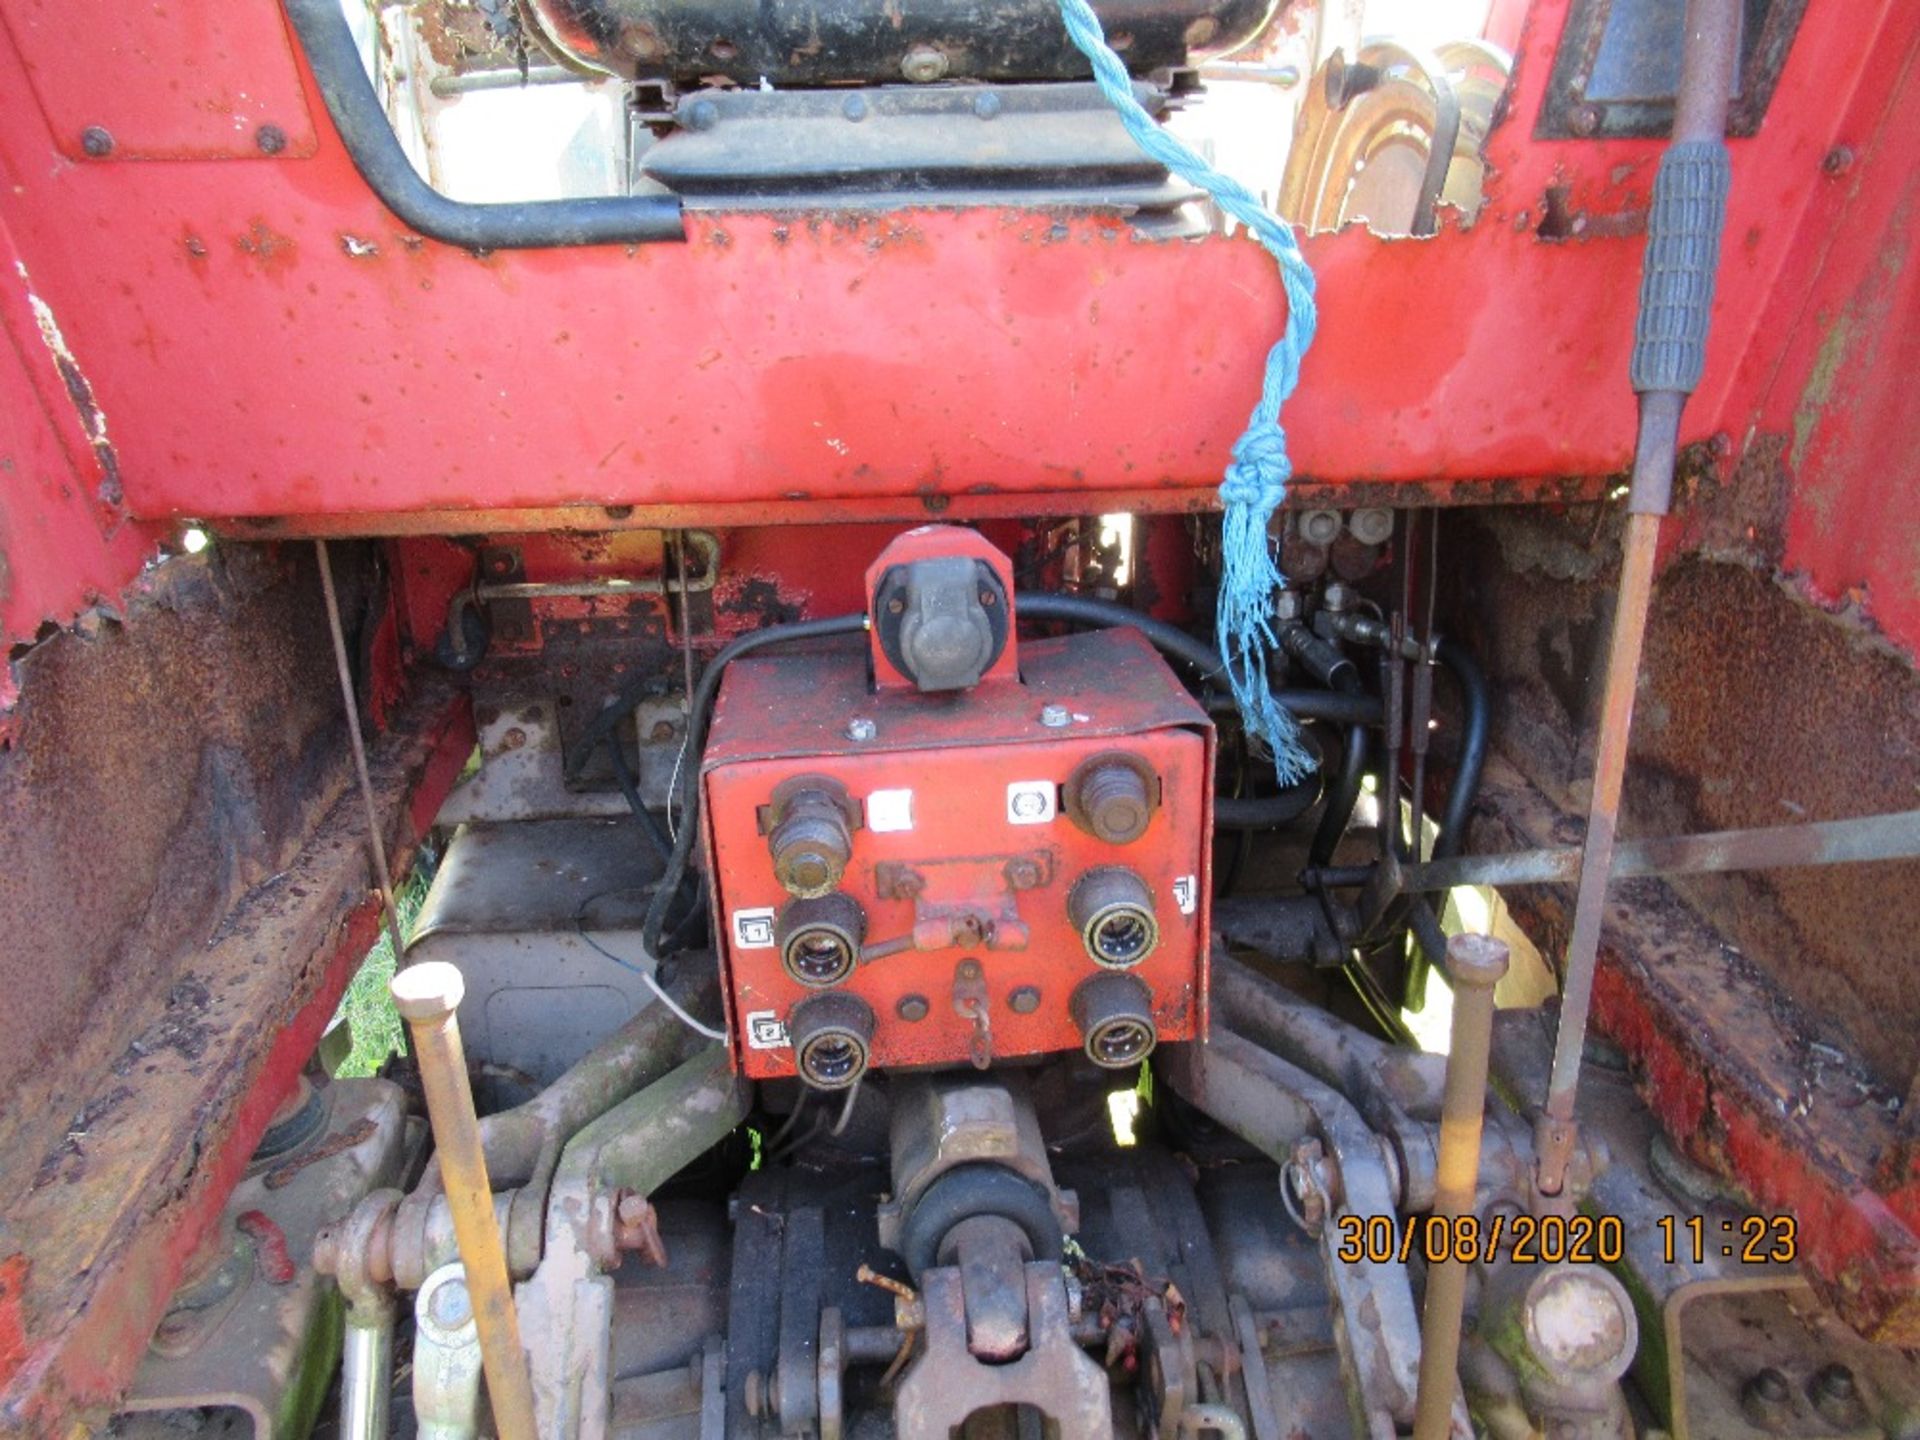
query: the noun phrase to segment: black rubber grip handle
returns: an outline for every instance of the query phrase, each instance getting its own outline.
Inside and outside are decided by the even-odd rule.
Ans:
[[[1715,140],[1675,143],[1664,153],[1653,189],[1630,378],[1636,393],[1664,391],[1691,394],[1700,379],[1730,179],[1730,162],[1725,144]]]

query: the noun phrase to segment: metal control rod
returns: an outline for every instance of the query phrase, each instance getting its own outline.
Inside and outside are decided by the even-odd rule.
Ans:
[[[1611,878],[1658,877],[1920,859],[1920,809],[1851,819],[1629,840],[1616,845]],[[1392,893],[1436,892],[1463,886],[1505,886],[1566,883],[1579,877],[1583,854],[1580,848],[1550,848],[1501,854],[1472,855],[1401,866],[1386,878]],[[1307,873],[1319,885],[1366,884],[1373,878],[1371,866],[1327,868]]]
[[[1496,984],[1509,968],[1508,946],[1490,937],[1459,935],[1448,940],[1445,962],[1454,990],[1450,1046],[1445,1073],[1432,1222],[1445,1226],[1475,1210]],[[1428,1265],[1421,1329],[1421,1347],[1412,1440],[1447,1440],[1452,1422],[1468,1265],[1449,1248],[1448,1258]]]
[[[518,1323],[456,1016],[465,985],[457,968],[445,962],[426,962],[400,970],[390,984],[394,1000],[412,1035],[439,1163],[478,1332],[487,1387],[500,1440],[537,1440],[528,1362]]]
[[[1574,1106],[1588,1020],[1607,885],[1611,875],[1624,774],[1662,517],[1669,510],[1680,421],[1686,399],[1699,381],[1724,217],[1729,162],[1723,138],[1740,22],[1741,0],[1689,0],[1671,146],[1663,156],[1650,207],[1631,379],[1639,398],[1639,427],[1628,501],[1624,551],[1607,661],[1593,785],[1562,990],[1562,1004],[1548,1095],[1536,1129],[1537,1187],[1543,1197],[1560,1196],[1575,1143]]]
[[[390,1396],[393,1380],[393,1345],[394,1317],[391,1303],[350,1307],[344,1328],[339,1411],[342,1440],[388,1440],[390,1433]]]

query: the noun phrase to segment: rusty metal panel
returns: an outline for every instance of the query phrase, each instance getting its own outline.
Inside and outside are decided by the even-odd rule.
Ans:
[[[705,505],[793,518],[998,497],[1119,496],[1174,507],[1209,504],[1279,323],[1280,291],[1269,259],[1241,238],[1159,243],[1097,218],[992,210],[853,218],[695,215],[685,244],[473,255],[411,234],[382,208],[331,137],[299,164],[59,165],[12,158],[0,207],[83,354],[114,422],[136,515],[353,517],[360,528],[423,512]],[[1623,372],[1630,338],[1621,307],[1636,285],[1652,142],[1532,142],[1523,131],[1541,97],[1562,0],[1538,0],[1523,44],[1511,123],[1492,137],[1493,194],[1477,224],[1420,242],[1383,242],[1357,229],[1308,239],[1327,318],[1288,416],[1298,471],[1318,479],[1423,487],[1466,479],[1606,473],[1623,463],[1633,430],[1630,394],[1603,379]],[[1689,421],[1695,438],[1718,425],[1764,299],[1800,280],[1781,271],[1841,120],[1818,97],[1850,93],[1854,76],[1913,45],[1916,12],[1886,1],[1808,18],[1768,125],[1736,155],[1730,251],[1707,376]],[[40,114],[15,105],[0,113],[0,153],[19,158],[58,153]],[[18,52],[0,46],[0,85],[28,83]],[[1571,233],[1538,233],[1549,186]],[[1738,176],[1776,173],[1780,186],[1741,184]]]
[[[281,8],[270,0],[232,0],[203,6],[156,0],[11,0],[0,11],[55,145],[70,160],[93,164],[108,160],[189,160],[309,156],[318,145]]]
[[[1797,1216],[1800,1266],[1839,1314],[1868,1337],[1910,1347],[1920,1340],[1920,1205],[1884,1163],[1899,1151],[1894,1096],[1873,1084],[1859,1060],[1820,1040],[1821,1021],[1660,881],[1638,880],[1616,886],[1607,910],[1594,995],[1595,1024],[1633,1060],[1641,1094],[1667,1134],[1695,1162],[1735,1178],[1762,1211]],[[1475,849],[1539,843],[1575,820],[1498,757],[1490,763],[1471,842]],[[1570,919],[1571,889],[1538,886],[1506,896],[1515,916],[1548,948],[1562,945]]]
[[[1068,890],[1090,868],[1123,865],[1138,872],[1151,890],[1161,935],[1158,947],[1127,971],[1148,983],[1160,1040],[1190,1039],[1204,1030],[1211,728],[1147,642],[1130,632],[1104,632],[1020,647],[1022,681],[991,682],[958,698],[868,689],[865,665],[857,654],[741,660],[722,689],[704,769],[705,806],[734,1027],[746,1034],[753,1016],[771,1014],[763,1039],[737,1050],[747,1074],[756,1078],[793,1074],[793,1051],[775,1033],[797,1003],[816,993],[855,993],[875,1015],[874,1065],[967,1061],[975,1025],[956,1005],[956,965],[971,956],[984,972],[993,1056],[1004,1057],[1081,1048],[1068,1000],[1080,980],[1099,973],[1068,913]],[[789,899],[773,871],[760,813],[779,783],[805,774],[834,777],[865,807],[842,888],[864,906],[870,943],[912,935],[923,908],[886,880],[889,867],[910,868],[924,880],[927,909],[1011,903],[1024,936],[1018,949],[1002,950],[990,941],[874,957],[831,991],[809,991],[783,969],[770,918]],[[1151,767],[1166,794],[1196,801],[1158,805],[1144,834],[1125,845],[1100,841],[1079,827],[1053,798],[1081,761],[1122,749]],[[1015,792],[1047,791],[1038,819],[1016,814]],[[1010,867],[1020,860],[1032,865],[1034,884],[1009,886]],[[1064,706],[1069,722],[1053,729],[1039,719],[1047,704]],[[846,728],[855,717],[872,721],[872,739],[851,739]],[[926,1002],[921,1019],[901,1007],[914,995]],[[879,821],[877,793],[899,808]],[[1036,991],[1030,1006],[1012,1002],[1022,986]]]
[[[58,638],[33,652],[14,745],[0,752],[0,888],[9,937],[1,949],[18,1045],[5,1047],[6,1132],[0,1163],[0,1431],[67,1434],[56,1421],[107,1404],[128,1380],[179,1272],[311,1050],[378,923],[366,865],[364,812],[348,789],[342,719],[309,558],[238,550],[157,570],[154,597],[118,626]],[[464,704],[445,687],[416,690],[375,750],[374,780],[390,817],[395,856],[410,852],[473,744]],[[366,596],[365,570],[348,568],[349,599]]]
[[[4,224],[0,224],[0,648],[35,640],[44,624],[65,625],[92,604],[114,605],[158,546],[158,528],[129,522],[123,505],[116,451],[86,373],[67,342],[57,313],[39,296]],[[12,665],[0,667],[0,736],[5,736],[16,685]]]

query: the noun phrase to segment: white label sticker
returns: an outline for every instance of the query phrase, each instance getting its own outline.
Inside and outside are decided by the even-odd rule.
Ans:
[[[866,802],[866,826],[871,831],[877,833],[908,832],[914,829],[913,806],[913,791],[909,789],[877,790],[868,795]]]
[[[1007,790],[1006,808],[1008,824],[1031,825],[1050,823],[1055,817],[1056,805],[1056,788],[1053,782],[1044,780],[1009,783]]]
[[[772,948],[774,944],[774,908],[737,909],[733,914],[732,921],[735,947],[742,949]]]
[[[1173,884],[1173,892],[1179,912],[1184,915],[1194,914],[1197,907],[1197,877],[1189,875],[1176,878]]]
[[[790,1041],[786,1027],[775,1010],[748,1012],[744,1018],[748,1043],[751,1048],[763,1050],[789,1048]]]

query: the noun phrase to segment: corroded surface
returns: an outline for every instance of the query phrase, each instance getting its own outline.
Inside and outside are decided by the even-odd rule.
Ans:
[[[31,1054],[8,1051],[8,1084],[31,1102],[9,1104],[0,1180],[0,1430],[55,1434],[64,1417],[98,1411],[127,1380],[181,1268],[311,1049],[376,927],[360,802],[345,786],[344,728],[311,571],[305,555],[231,554],[222,565],[185,566],[121,632],[63,637],[35,651],[18,744],[0,760],[7,963],[19,1034],[44,1037]],[[374,749],[374,781],[403,860],[471,744],[463,709],[445,687],[418,690]]]

